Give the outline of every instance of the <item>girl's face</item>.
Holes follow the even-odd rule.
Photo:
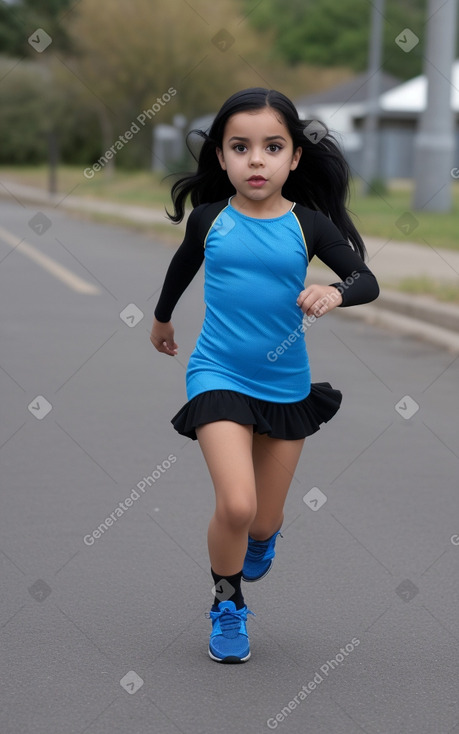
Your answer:
[[[236,113],[229,118],[225,126],[222,149],[217,148],[217,155],[222,168],[227,174],[238,195],[254,202],[259,201],[274,200],[281,195],[281,190],[290,172],[297,167],[302,151],[301,146],[294,151],[292,138],[280,114],[271,108],[267,107],[258,110]]]

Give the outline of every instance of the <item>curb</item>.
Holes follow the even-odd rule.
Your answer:
[[[335,309],[335,313],[340,314],[347,318],[360,318],[370,323],[388,328],[398,333],[424,340],[455,353],[459,353],[459,307],[436,301],[432,298],[405,294],[382,287],[378,300],[369,304],[364,304],[354,308],[341,308]],[[329,284],[333,278],[324,269],[311,266],[308,270],[308,277],[321,284]]]
[[[166,214],[157,209],[150,209],[141,206],[120,204],[108,201],[93,199],[88,199],[71,195],[50,194],[46,191],[25,185],[7,182],[6,184],[0,184],[0,199],[13,199],[17,201],[20,197],[21,202],[27,202],[31,204],[40,204],[46,207],[60,208],[85,214],[84,212],[114,215],[135,222],[146,224],[169,223]]]
[[[364,304],[355,309],[340,309],[339,312],[343,314],[345,318],[362,318],[368,323],[380,326],[402,335],[422,340],[455,354],[459,354],[459,332],[450,330],[414,317],[408,316],[380,307]],[[380,298],[388,294],[381,292]]]

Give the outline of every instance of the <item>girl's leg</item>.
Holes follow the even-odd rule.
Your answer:
[[[255,540],[266,540],[279,530],[283,521],[283,509],[286,497],[304,445],[304,439],[292,440],[273,439],[267,436],[254,433],[253,438],[253,462],[255,477],[257,504],[257,512],[249,528],[249,535]]]
[[[196,428],[196,433],[214,485],[216,500],[215,512],[209,524],[208,537],[208,544],[211,566],[214,572],[222,576],[234,575],[241,571],[247,548],[249,528],[256,514],[256,491],[252,452],[253,427],[239,424],[231,421],[216,421]]]

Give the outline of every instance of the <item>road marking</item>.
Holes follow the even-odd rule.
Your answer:
[[[24,240],[18,244],[18,237],[2,227],[0,227],[0,238],[7,244],[17,251],[28,257],[71,289],[79,293],[90,295],[99,295],[101,292],[99,288],[75,274],[69,269],[43,253],[37,248]]]

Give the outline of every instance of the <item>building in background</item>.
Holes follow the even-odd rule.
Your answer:
[[[427,82],[425,76],[421,75],[401,84],[395,77],[382,73],[381,78],[382,93],[379,98],[380,115],[379,120],[379,176],[384,179],[412,178],[414,169],[414,139],[420,114],[425,108],[427,96]],[[362,158],[363,136],[363,124],[367,107],[368,75],[364,73],[326,92],[304,96],[294,101],[302,118],[322,120],[336,136],[353,171],[359,175]],[[453,73],[451,93],[451,105],[457,116],[456,141],[456,160],[459,160],[459,60],[453,65]]]
[[[426,105],[427,93],[427,80],[423,74],[405,82],[383,72],[381,76],[381,93],[379,99],[379,136],[378,165],[379,177],[386,180],[412,178],[414,170],[414,140],[419,118]],[[368,85],[368,73],[363,73],[329,90],[297,98],[295,104],[301,117],[306,120],[319,120],[325,123],[338,141],[354,174],[359,175],[362,163],[363,127],[367,107]],[[459,59],[453,66],[451,94],[451,103],[456,115],[456,160],[459,167]],[[193,129],[209,130],[214,116],[210,114],[193,120],[186,126],[185,133]],[[199,151],[202,140],[191,135],[188,142],[195,151]],[[175,129],[175,138],[183,134],[183,121],[180,130]],[[169,157],[164,149],[159,157],[163,160]]]

